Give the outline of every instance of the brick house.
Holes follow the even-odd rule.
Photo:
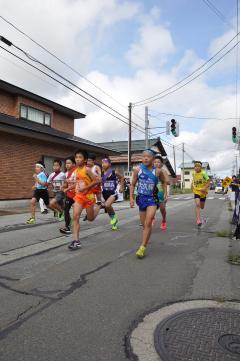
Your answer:
[[[83,119],[86,115],[66,107],[8,83],[0,80],[0,163],[1,167],[0,188],[0,200],[21,199],[27,199],[32,196],[33,174],[33,167],[36,161],[40,160],[44,160],[48,172],[52,171],[51,170],[53,159],[58,158],[63,159],[67,156],[73,154],[75,150],[80,148],[96,154],[99,158],[116,154],[119,154],[112,150],[87,140],[74,136],[74,119]]]

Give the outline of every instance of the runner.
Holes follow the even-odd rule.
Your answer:
[[[196,160],[194,169],[192,186],[192,190],[194,194],[195,203],[196,221],[197,226],[201,227],[202,223],[201,216],[201,209],[203,210],[205,206],[206,199],[208,192],[208,188],[210,184],[210,180],[207,173],[202,168],[202,162]]]
[[[75,154],[76,169],[72,175],[71,180],[75,183],[76,189],[75,188],[76,194],[74,198],[75,201],[73,211],[73,240],[68,247],[71,250],[76,250],[82,247],[81,243],[79,239],[80,227],[80,222],[79,222],[82,211],[86,209],[88,221],[93,221],[97,216],[102,205],[98,205],[94,210],[95,200],[95,196],[92,190],[95,186],[101,183],[101,177],[96,177],[86,165],[88,157],[87,152],[82,150],[77,150]]]
[[[49,196],[47,188],[47,177],[44,171],[44,164],[40,161],[38,161],[35,165],[35,172],[33,176],[35,183],[33,187],[32,188],[34,191],[33,196],[31,202],[31,217],[27,220],[26,224],[35,224],[36,203],[42,198],[44,202],[48,207],[49,203]]]
[[[88,157],[87,166],[92,172],[96,177],[101,177],[101,168],[96,163],[95,165],[96,159],[96,155],[94,154],[89,154]],[[92,190],[95,195],[97,200],[97,204],[100,205],[102,204],[102,189],[100,184],[97,184]],[[87,221],[87,215],[86,214],[82,221]]]
[[[55,159],[53,162],[53,171],[48,178],[47,183],[52,185],[54,194],[54,198],[50,201],[50,205],[49,206],[52,210],[57,212],[58,217],[59,221],[63,221],[64,219],[64,205],[65,195],[63,191],[62,192],[62,187],[64,184],[66,177],[64,173],[61,169],[62,165],[62,164],[61,160]]]
[[[75,164],[75,160],[73,156],[69,156],[71,157],[67,157],[65,161],[66,171],[65,175],[66,179],[62,189],[64,192],[66,196],[65,200],[64,215],[65,223],[65,227],[61,228],[60,227],[60,232],[64,234],[71,234],[71,230],[70,227],[71,221],[70,210],[73,204],[74,204],[75,190],[73,189],[73,185],[70,179],[71,179],[72,175],[76,168]]]
[[[102,187],[103,189],[102,194],[105,201],[104,205],[107,212],[110,218],[110,223],[112,227],[112,230],[117,230],[118,228],[117,226],[119,222],[116,215],[112,205],[118,199],[117,188],[118,182],[120,182],[120,187],[119,192],[122,193],[124,189],[124,178],[117,170],[113,170],[111,166],[111,162],[109,158],[104,158],[102,161],[102,170],[103,168],[102,177]]]
[[[167,172],[162,168],[163,166],[163,158],[160,156],[162,155],[157,154],[155,157],[154,165],[157,169],[161,169],[165,176],[165,182],[159,181],[157,185],[158,192],[158,196],[160,207],[160,211],[162,215],[162,221],[160,225],[160,227],[162,230],[166,230],[167,228],[166,216],[167,214],[166,210],[167,196],[165,199],[164,195],[167,194],[168,194],[167,188],[169,183],[169,178]]]
[[[96,164],[96,155],[94,154],[89,154],[88,158],[87,165],[91,170],[93,174],[97,177],[101,177],[101,170],[100,166]],[[102,198],[102,189],[100,184],[96,185],[92,190],[95,195],[96,195],[97,203],[97,204],[101,204]]]
[[[157,194],[157,185],[160,179],[164,184],[167,183],[164,172],[160,169],[156,169],[154,166],[154,159],[155,153],[150,149],[143,151],[142,164],[133,171],[133,175],[132,180],[130,191],[130,205],[132,209],[134,206],[134,190],[137,183],[138,183],[138,193],[136,201],[139,208],[140,221],[143,225],[143,231],[142,242],[140,247],[136,253],[136,256],[141,259],[145,257],[146,248],[148,244],[151,235],[152,229],[152,223],[156,213],[159,204],[159,200]],[[164,195],[164,200],[167,199],[167,192]],[[166,189],[165,185],[163,189]]]

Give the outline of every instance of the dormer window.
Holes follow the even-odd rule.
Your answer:
[[[37,123],[49,126],[51,125],[51,114],[34,108],[23,104],[21,104],[20,109],[20,117]]]

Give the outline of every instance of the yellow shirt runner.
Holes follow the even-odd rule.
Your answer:
[[[193,193],[200,196],[201,198],[205,198],[207,196],[208,192],[208,190],[204,191],[202,191],[202,188],[204,188],[208,182],[209,181],[209,177],[207,173],[203,170],[200,172],[194,172],[193,175]]]

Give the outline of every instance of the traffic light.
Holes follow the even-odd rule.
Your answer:
[[[237,143],[237,131],[236,127],[233,127],[232,130],[232,141],[235,143]]]
[[[179,125],[178,121],[177,123],[175,119],[171,119],[171,133],[176,137],[180,136],[179,135]]]

